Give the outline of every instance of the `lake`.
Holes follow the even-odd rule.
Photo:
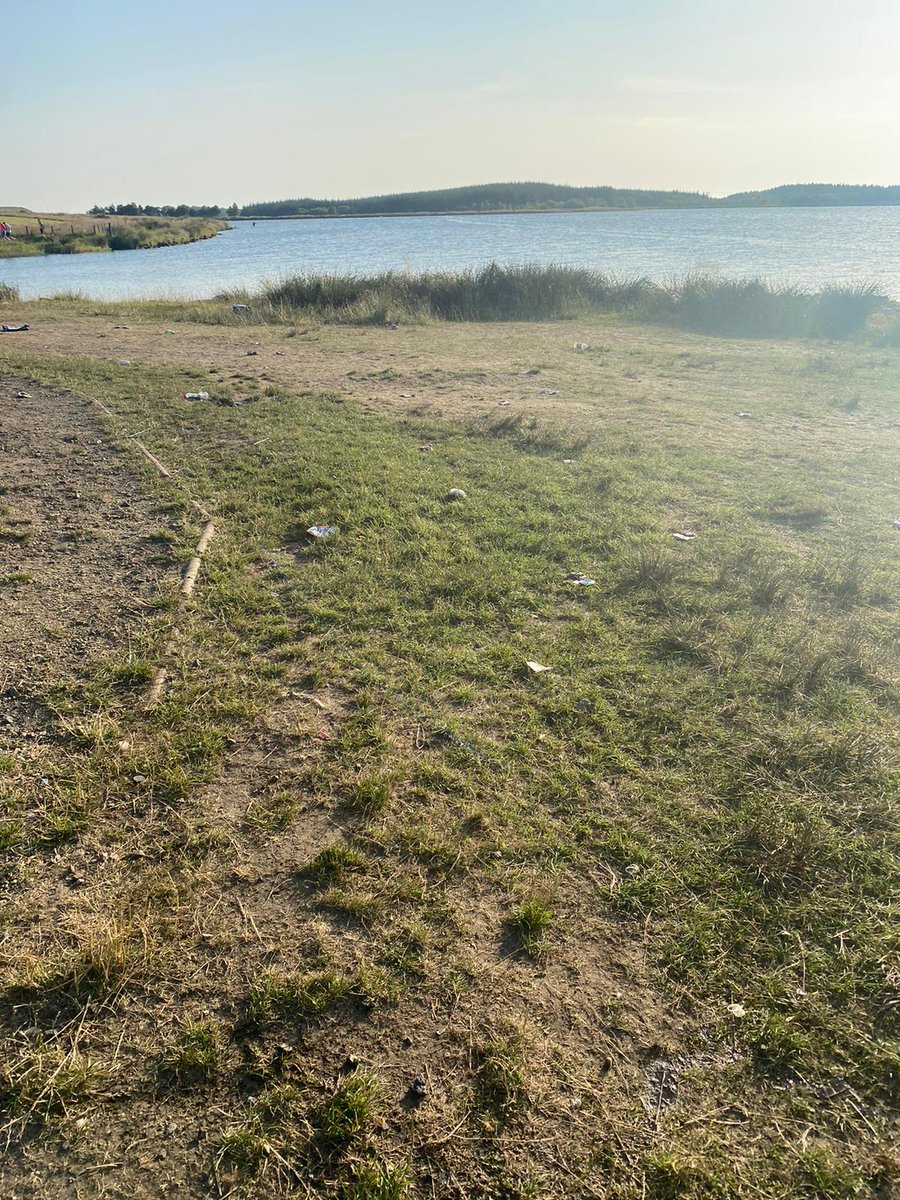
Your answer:
[[[838,208],[671,210],[258,221],[256,225],[243,221],[214,239],[194,244],[150,250],[0,260],[0,281],[18,286],[24,299],[72,290],[99,299],[208,297],[231,287],[254,287],[262,280],[307,271],[366,273],[387,270],[459,269],[489,262],[562,264],[592,267],[622,277],[671,278],[694,272],[711,272],[731,276],[755,276],[812,286],[833,282],[875,281],[894,299],[900,299],[900,207],[842,207]]]

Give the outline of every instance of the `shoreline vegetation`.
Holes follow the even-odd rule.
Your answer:
[[[264,285],[257,291],[236,290],[222,293],[214,299],[247,306],[240,318],[255,323],[276,323],[319,318],[328,323],[358,325],[439,321],[472,322],[572,320],[596,315],[622,316],[638,322],[669,325],[689,331],[728,336],[846,340],[869,330],[873,336],[896,338],[889,325],[895,306],[871,283],[836,284],[815,292],[794,285],[769,283],[759,279],[730,279],[697,274],[662,283],[645,278],[619,279],[595,271],[564,266],[505,266],[493,263],[480,269],[415,274],[390,272],[374,275],[299,275]]]
[[[482,268],[451,272],[389,272],[373,275],[301,274],[262,284],[257,290],[226,290],[208,299],[107,302],[105,309],[119,313],[155,313],[165,319],[216,325],[290,325],[300,321],[346,326],[424,325],[436,323],[562,322],[603,317],[715,336],[766,339],[864,340],[883,346],[900,346],[900,307],[868,282],[834,284],[813,292],[796,285],[771,283],[758,278],[735,279],[699,274],[663,282],[643,278],[621,279],[588,269],[532,264],[508,266],[492,263]],[[41,306],[46,300],[22,301],[16,287],[0,283],[0,303]],[[86,301],[88,296],[66,293],[52,300]]]
[[[10,225],[14,237],[0,239],[0,258],[145,249],[189,243],[213,237],[230,227],[225,218],[204,217],[104,216],[76,214],[43,214],[21,209],[0,209],[0,219]]]

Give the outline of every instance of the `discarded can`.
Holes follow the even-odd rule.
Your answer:
[[[575,342],[573,347],[577,350],[584,351],[590,349],[589,344],[581,342]]]
[[[315,540],[322,540],[331,536],[337,532],[337,527],[329,525],[317,525],[308,528],[306,532],[309,536]]]
[[[592,578],[587,576],[581,572],[568,572],[566,578],[569,580],[581,586],[589,586],[594,585],[596,581]]]
[[[211,398],[208,392],[192,392],[190,393],[185,393],[185,399],[190,400],[207,400]]]

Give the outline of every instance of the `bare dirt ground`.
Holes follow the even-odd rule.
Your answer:
[[[545,419],[592,426],[608,407],[652,403],[661,420],[685,420],[680,400],[694,401],[698,377],[708,392],[717,367],[735,367],[722,398],[730,413],[741,398],[740,368],[744,360],[758,370],[759,360],[752,343],[698,337],[645,326],[632,328],[619,322],[608,330],[598,323],[479,324],[450,323],[394,329],[300,323],[296,326],[222,325],[180,322],[142,311],[136,316],[47,313],[8,304],[0,313],[3,320],[28,320],[32,329],[16,345],[33,352],[205,369],[209,375],[208,391],[224,388],[239,394],[271,385],[340,393],[394,412],[447,418],[497,416],[498,405],[516,413],[538,414]],[[771,350],[772,373],[797,369],[797,345],[792,343]],[[758,396],[757,378],[746,377],[746,406]]]
[[[94,657],[110,646],[126,646],[135,622],[157,596],[162,579],[174,570],[152,535],[169,522],[161,502],[133,473],[121,452],[111,445],[91,404],[74,396],[53,394],[18,378],[0,376],[0,607],[3,611],[0,638],[0,739],[24,736],[39,738],[44,725],[43,699],[48,686],[71,675],[78,662]]]

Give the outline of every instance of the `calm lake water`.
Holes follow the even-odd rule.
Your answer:
[[[734,276],[756,276],[814,286],[830,282],[875,281],[892,297],[900,300],[900,207],[704,210],[412,217],[242,222],[210,241],[162,249],[0,260],[0,281],[16,285],[25,299],[73,290],[98,299],[158,297],[208,297],[231,287],[254,287],[262,280],[308,271],[365,273],[386,270],[457,269],[495,261],[507,263],[535,262],[590,266],[623,277],[646,276],[662,280],[698,271]]]

